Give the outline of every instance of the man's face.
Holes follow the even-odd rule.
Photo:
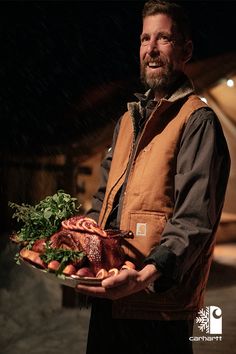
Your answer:
[[[140,56],[141,79],[142,79],[144,83],[155,91],[167,91],[175,80],[176,76],[178,76],[180,71],[183,71],[184,65],[186,61],[183,54],[183,45],[181,46],[178,41],[177,34],[174,33],[172,19],[168,16],[164,14],[158,14],[145,17],[143,21],[143,30],[141,35]]]

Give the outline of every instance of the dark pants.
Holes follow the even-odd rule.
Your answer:
[[[183,320],[172,321],[120,319],[113,319],[111,315],[111,302],[107,300],[96,299],[93,303],[92,307],[89,330],[87,348],[87,354],[174,354],[192,354],[192,344],[189,338],[192,334],[193,328],[193,321]]]

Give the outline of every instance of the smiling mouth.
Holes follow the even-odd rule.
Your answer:
[[[161,63],[153,62],[149,62],[149,64],[148,62],[146,66],[153,69],[160,68],[162,66]]]

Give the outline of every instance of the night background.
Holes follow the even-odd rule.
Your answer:
[[[141,12],[145,1],[0,1],[0,227],[0,352],[6,354],[65,354],[85,354],[90,308],[81,310],[81,304],[73,288],[62,287],[57,280],[50,280],[29,268],[24,270],[16,264],[14,258],[18,246],[9,241],[9,236],[16,229],[8,202],[35,204],[46,196],[54,194],[56,190],[63,189],[78,199],[84,209],[88,206],[99,182],[101,160],[110,144],[115,123],[126,109],[127,101],[134,100],[133,92],[144,90],[139,81],[139,38],[141,30]],[[194,51],[190,64],[197,63],[194,80],[204,90],[222,79],[224,84],[229,75],[235,76],[236,49],[235,32],[236,1],[191,1],[175,1],[182,4],[189,14],[193,29]],[[214,256],[206,296],[206,305],[218,305],[223,311],[223,342],[194,342],[194,354],[236,354],[235,338],[236,254],[235,172],[236,168],[235,125],[233,119],[231,123],[232,132],[229,136],[234,166],[229,192],[230,210],[234,218],[223,225]],[[219,94],[222,101],[233,109],[232,118],[236,117],[234,92],[236,88],[227,89],[225,95]],[[195,335],[202,335],[196,327]]]
[[[1,151],[15,154],[24,153],[46,153],[56,149],[63,149],[68,144],[79,141],[90,134],[92,130],[100,128],[110,120],[116,120],[126,108],[127,100],[133,99],[133,92],[139,89],[139,36],[141,28],[140,14],[144,1],[0,1],[0,41],[1,45],[0,66],[0,115],[1,119],[0,144]],[[195,46],[192,62],[235,50],[234,28],[236,5],[235,1],[178,1],[186,8],[192,21]],[[101,106],[96,102],[114,94],[115,102]]]

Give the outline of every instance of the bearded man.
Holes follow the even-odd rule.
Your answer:
[[[119,274],[103,280],[100,287],[79,285],[77,290],[94,298],[91,315],[87,349],[87,354],[109,353],[118,354],[192,354],[192,345],[189,338],[192,334],[194,319],[202,306],[215,242],[215,233],[220,219],[229,172],[230,160],[227,145],[219,122],[214,112],[195,95],[193,85],[184,73],[186,63],[190,60],[193,48],[187,17],[181,7],[171,2],[150,0],[144,6],[140,50],[141,81],[148,87],[147,93],[138,95],[138,102],[128,103],[128,111],[122,116],[115,129],[112,147],[108,152],[102,164],[102,176],[101,185],[93,200],[93,206],[88,215],[98,221],[103,228],[116,228],[133,231],[134,237],[123,245],[127,258],[137,264],[137,269],[122,269]]]

